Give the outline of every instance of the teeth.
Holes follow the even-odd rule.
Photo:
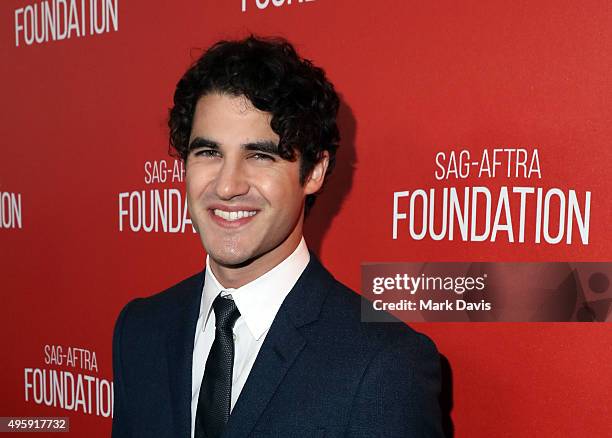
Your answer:
[[[253,216],[258,212],[254,211],[235,211],[229,212],[218,209],[214,209],[214,214],[228,221],[234,221],[245,217],[249,217]]]

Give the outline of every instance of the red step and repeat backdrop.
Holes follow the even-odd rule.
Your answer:
[[[4,0],[1,6],[2,153],[0,159],[0,270],[2,346],[0,416],[69,416],[72,436],[109,436],[112,411],[111,337],[114,321],[121,307],[133,297],[152,294],[203,268],[205,257],[185,209],[182,164],[167,155],[167,114],[177,79],[202,50],[218,39],[243,37],[249,33],[284,36],[294,43],[303,56],[324,67],[342,97],[340,120],[343,140],[335,174],[307,220],[307,243],[338,279],[360,292],[362,264],[388,262],[595,262],[612,260],[611,232],[612,94],[612,9],[608,1],[461,1],[249,0],[149,2],[118,0]],[[433,338],[446,361],[446,401],[456,437],[612,436],[612,347],[612,330],[607,323],[427,323],[412,324]],[[447,212],[472,199],[462,227],[444,228]],[[40,391],[42,385],[65,388],[64,394]],[[599,289],[609,288],[609,279],[600,277]]]

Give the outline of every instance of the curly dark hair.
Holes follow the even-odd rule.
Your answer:
[[[300,183],[304,182],[325,150],[330,154],[326,177],[332,172],[335,162],[335,156],[340,137],[336,121],[339,105],[339,99],[332,84],[328,81],[323,70],[313,65],[311,61],[301,58],[291,44],[281,37],[264,38],[251,35],[243,40],[233,41],[219,41],[210,48],[190,67],[177,84],[168,123],[170,130],[170,154],[186,162],[189,151],[189,141],[196,104],[200,97],[215,92],[247,97],[255,108],[272,114],[271,128],[279,137],[279,155],[284,159],[292,161],[296,159],[296,149],[300,155]],[[306,197],[305,208],[307,213],[315,200],[315,194]]]

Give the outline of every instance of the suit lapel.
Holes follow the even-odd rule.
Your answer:
[[[174,422],[174,436],[189,438],[191,433],[191,398],[192,376],[192,360],[194,345],[194,338],[197,321],[199,315],[201,296],[203,287],[204,275],[202,273],[192,278],[195,281],[189,281],[182,285],[181,298],[177,311],[170,318],[166,347],[168,352],[167,356],[168,360],[169,386],[171,397],[171,406]]]
[[[246,437],[255,425],[286,373],[305,344],[305,340],[302,336],[285,316],[280,316],[274,321],[275,332],[270,331],[259,353],[255,363],[230,417],[224,437]],[[282,330],[286,331],[283,336],[278,336]]]
[[[249,435],[288,371],[302,350],[308,342],[299,330],[299,327],[317,320],[323,302],[333,278],[322,266],[311,252],[310,262],[281,306],[261,348],[243,389],[232,412],[223,437],[245,437]]]

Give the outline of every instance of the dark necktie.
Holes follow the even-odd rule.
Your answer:
[[[215,338],[206,362],[205,370],[199,394],[195,425],[195,438],[215,438],[220,437],[230,416],[232,377],[234,354],[233,327],[240,314],[233,300],[218,295],[213,304],[216,319]]]

